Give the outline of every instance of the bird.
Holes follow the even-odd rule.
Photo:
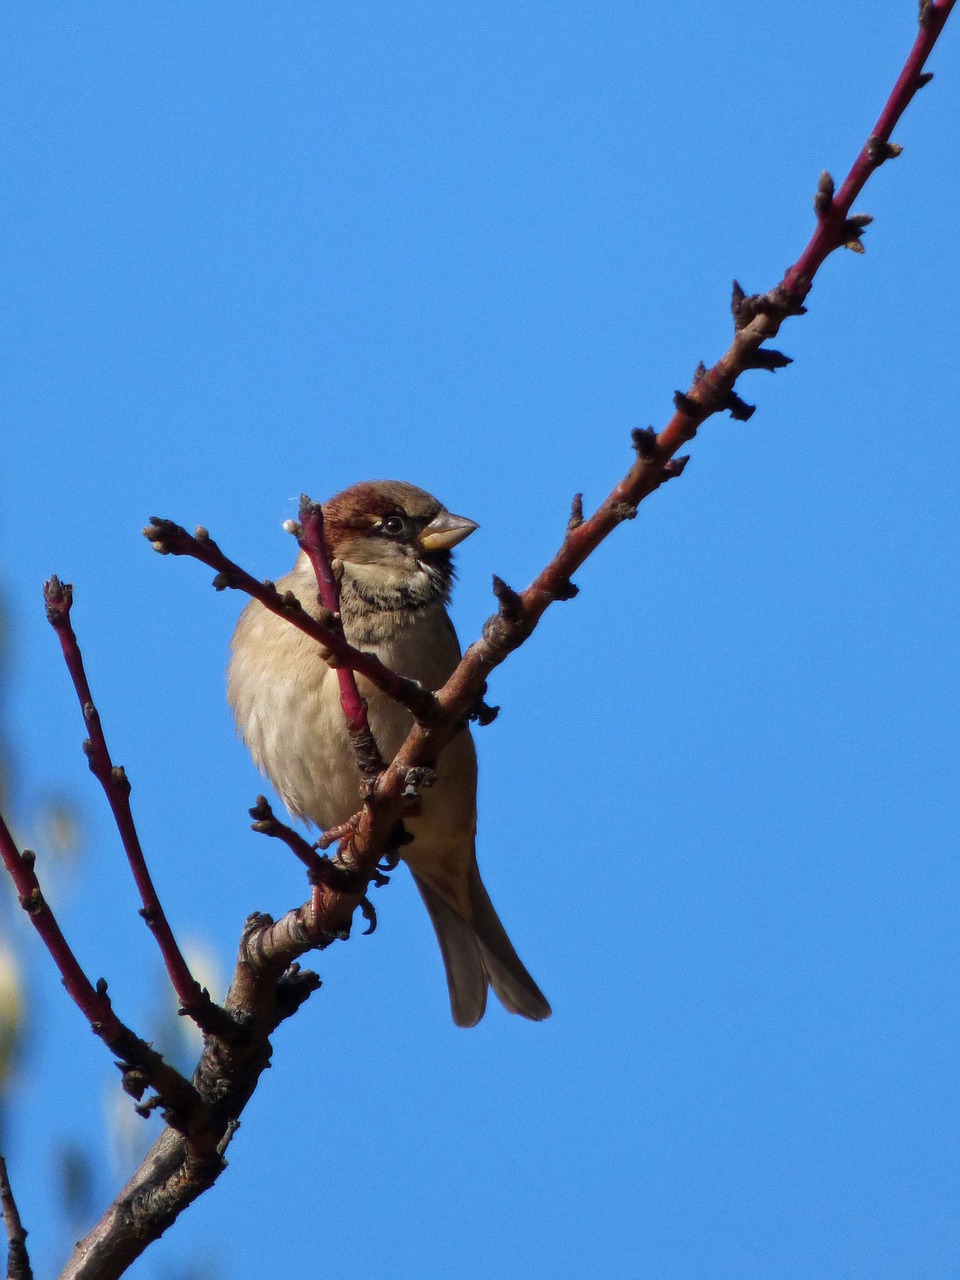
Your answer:
[[[340,614],[346,639],[354,646],[374,653],[390,668],[434,691],[446,681],[460,659],[460,646],[447,610],[454,578],[451,550],[478,527],[474,521],[451,513],[433,495],[407,482],[382,480],[356,483],[322,504],[325,546],[340,578]],[[325,830],[347,821],[360,807],[360,775],[341,707],[336,672],[325,662],[316,641],[254,600],[242,611],[232,639],[226,689],[239,734],[292,816]],[[454,1023],[464,1028],[476,1025],[484,1014],[489,986],[507,1010],[537,1022],[550,1016],[551,1006],[519,958],[481,880],[476,853],[477,760],[469,726],[462,727],[438,754],[436,782],[423,792],[421,813],[404,821],[412,840],[400,850],[427,910],[441,950]],[[367,702],[370,727],[385,759],[393,758],[413,724],[411,713],[358,675],[359,690]],[[275,583],[281,593],[292,592],[308,612],[320,617],[315,574],[302,549],[291,572]]]

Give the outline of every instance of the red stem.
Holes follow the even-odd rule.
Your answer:
[[[342,635],[339,587],[333,572],[323,533],[323,515],[321,505],[313,502],[305,495],[301,495],[299,517],[302,532],[297,541],[309,559],[316,575],[320,604],[333,615],[335,624]],[[367,706],[360,694],[353,668],[345,666],[337,668],[341,704],[349,731],[352,736],[369,731]]]
[[[83,971],[43,896],[30,857],[19,850],[4,820],[0,814],[0,856],[15,885],[20,901],[58,968],[70,997],[101,1037],[108,1041],[118,1034],[122,1025],[113,1011],[108,996],[99,994]]]
[[[111,809],[143,906],[142,914],[157,941],[172,984],[182,1007],[189,1015],[208,1008],[212,1003],[209,996],[194,979],[180,950],[161,904],[147,866],[129,802],[130,785],[122,768],[114,768],[85,672],[78,642],[70,620],[73,588],[54,577],[44,587],[47,615],[58,637],[66,664],[77,694],[89,736],[84,745],[91,770],[101,784]]]
[[[919,87],[918,79],[956,0],[941,0],[931,6],[929,20],[921,28],[901,73],[878,119],[868,143],[864,146],[825,215],[818,220],[818,226],[801,256],[785,275],[782,284],[784,291],[802,301],[809,291],[815,274],[826,258],[838,245],[839,230],[850,213],[854,201],[873,172],[883,160],[883,145],[889,142],[893,130]]]

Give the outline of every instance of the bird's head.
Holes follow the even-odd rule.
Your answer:
[[[449,512],[435,497],[415,486],[401,481],[372,481],[359,483],[339,493],[323,505],[325,538],[330,556],[343,562],[351,586],[365,603],[377,608],[415,607],[434,602],[447,602],[453,580],[452,549],[478,527],[475,522]]]

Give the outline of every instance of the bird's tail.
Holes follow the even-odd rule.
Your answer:
[[[453,1019],[458,1026],[469,1027],[479,1022],[485,1010],[488,984],[508,1011],[538,1021],[551,1016],[550,1005],[517,955],[483,885],[478,868],[474,863],[470,878],[472,917],[470,921],[459,915],[436,890],[415,875],[414,879],[432,921],[444,961]]]

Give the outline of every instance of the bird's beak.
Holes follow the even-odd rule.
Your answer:
[[[420,546],[427,552],[448,550],[457,545],[478,527],[477,523],[466,518],[442,510],[421,532],[418,539]]]

